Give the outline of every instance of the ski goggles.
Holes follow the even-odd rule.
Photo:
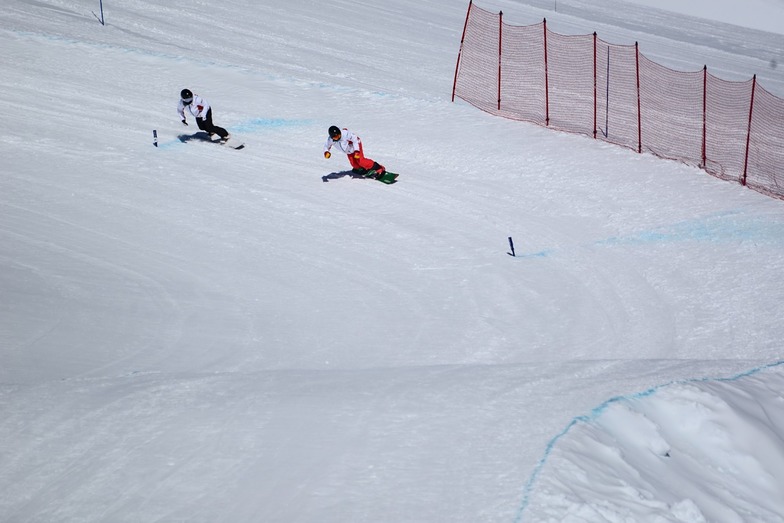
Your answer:
[[[190,98],[182,99],[182,102],[186,105],[190,104],[193,100],[193,99],[191,96]]]

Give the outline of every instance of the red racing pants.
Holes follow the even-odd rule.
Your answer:
[[[357,169],[361,168],[362,169],[368,170],[372,169],[375,163],[374,160],[365,157],[364,155],[361,141],[360,140],[358,149],[353,153],[347,155],[349,161],[353,169]]]

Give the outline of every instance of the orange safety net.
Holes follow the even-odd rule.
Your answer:
[[[721,179],[736,181],[765,194],[784,199],[784,127],[784,100],[769,93],[753,79],[745,82],[729,82],[711,75],[706,68],[693,72],[675,71],[650,60],[640,53],[637,45],[615,45],[603,41],[595,35],[562,35],[548,30],[546,22],[527,26],[514,26],[504,23],[502,13],[494,14],[470,3],[456,68],[453,95],[491,114],[517,120],[527,121],[559,130],[582,134],[607,142],[696,166]]]

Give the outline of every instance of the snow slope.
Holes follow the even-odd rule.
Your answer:
[[[782,358],[784,238],[782,203],[686,166],[486,114],[448,99],[467,5],[444,0],[318,4],[305,0],[263,7],[254,2],[104,1],[105,27],[96,21],[97,2],[82,0],[8,0],[0,12],[0,113],[10,130],[0,137],[0,442],[0,521],[360,521],[784,521]],[[783,95],[782,69],[767,66],[782,48],[782,35],[709,21],[686,25],[680,15],[636,2],[543,2],[505,1],[480,5],[504,11],[507,23],[533,23],[547,15],[549,28],[562,33],[598,31],[605,41],[639,40],[648,57],[694,71],[705,63],[735,80],[757,73],[763,86]],[[402,175],[392,187],[350,176],[345,158],[321,156],[327,126],[348,126],[362,136],[366,154]],[[192,140],[175,113],[178,92],[187,86],[213,103],[215,120],[249,145],[242,152]],[[740,8],[716,3],[726,22]],[[514,238],[517,257],[507,256],[509,235]]]

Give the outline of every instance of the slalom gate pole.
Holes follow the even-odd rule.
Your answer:
[[[100,5],[100,19],[98,16],[94,11],[90,11],[99,22],[100,23],[105,26],[104,16],[103,11],[102,0],[100,0],[99,7]]]
[[[511,256],[516,257],[513,241],[511,235],[509,238],[508,236],[509,247],[510,245],[511,252],[507,253],[508,254]]]

